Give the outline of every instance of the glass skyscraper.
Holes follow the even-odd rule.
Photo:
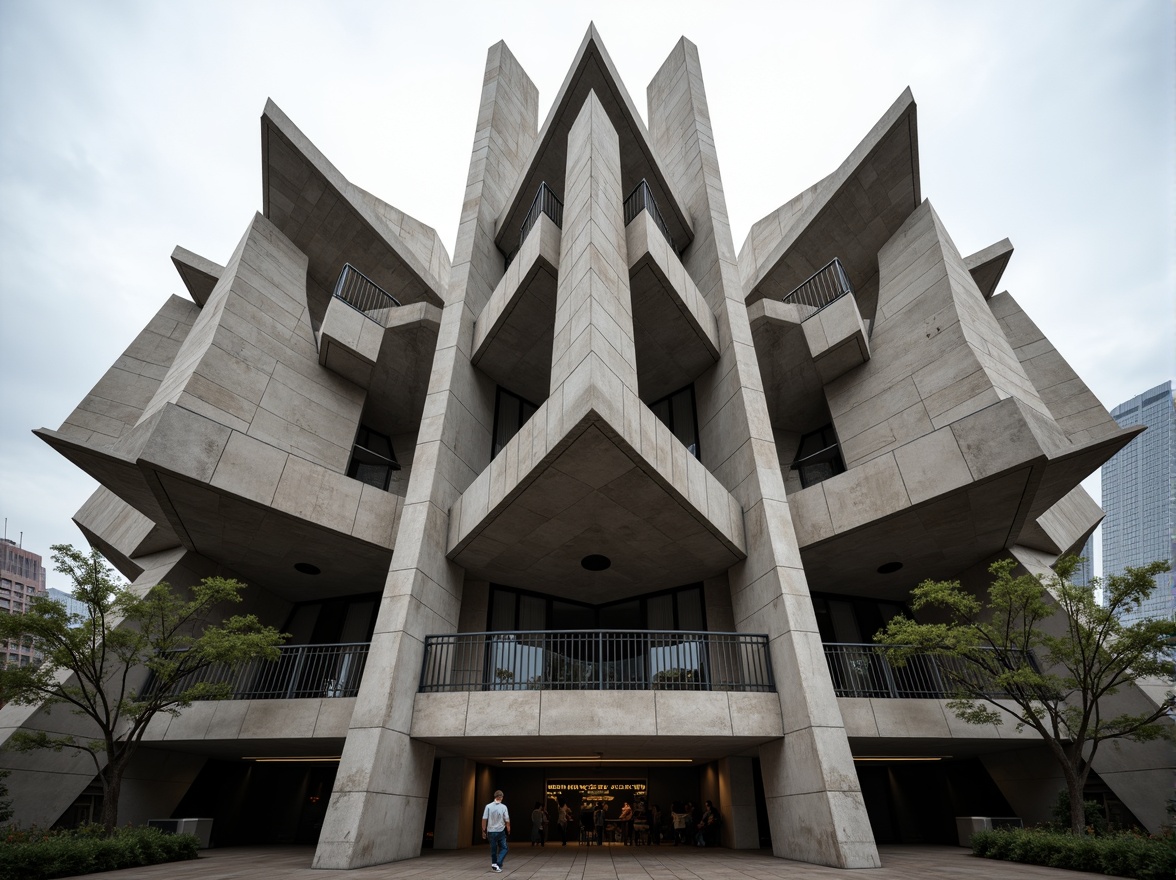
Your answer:
[[[1176,545],[1174,527],[1176,513],[1176,412],[1171,380],[1137,396],[1113,409],[1111,413],[1120,426],[1144,425],[1148,428],[1102,467],[1102,505],[1107,515],[1102,525],[1103,575],[1121,573],[1127,566],[1141,566],[1156,560],[1167,559],[1176,567]],[[1136,613],[1124,616],[1124,622],[1155,616],[1176,617],[1176,589],[1172,571],[1157,577],[1157,589]]]

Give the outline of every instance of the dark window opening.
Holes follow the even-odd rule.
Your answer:
[[[542,631],[546,630],[599,629],[674,631],[707,631],[702,588],[699,583],[681,587],[599,605],[558,598],[498,585],[491,586],[488,620],[488,631]]]
[[[802,436],[796,459],[789,468],[799,471],[802,487],[807,488],[846,471],[836,434],[831,423],[819,429]]]
[[[347,471],[347,476],[386,491],[389,486],[392,472],[402,469],[397,461],[389,438],[385,435],[378,433],[363,425],[360,425],[353,448],[352,456]]]
[[[491,458],[496,457],[511,439],[534,414],[538,407],[525,399],[499,386],[497,390]]]
[[[696,459],[700,458],[694,388],[692,384],[650,404],[650,409],[661,420]]]
[[[826,643],[838,643],[861,644],[871,642],[875,634],[885,627],[892,618],[901,615],[912,616],[903,603],[886,600],[825,594],[813,592],[812,600],[822,641]]]

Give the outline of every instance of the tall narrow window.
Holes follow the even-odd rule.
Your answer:
[[[799,471],[802,487],[812,486],[846,470],[833,425],[829,424],[815,431],[802,436],[796,459],[790,468]]]
[[[700,458],[695,402],[693,385],[691,384],[651,404],[650,409],[671,431],[693,456]]]
[[[538,409],[535,405],[499,386],[497,390],[492,451],[492,458],[496,457],[505,446]]]
[[[401,469],[395,457],[389,437],[374,431],[366,426],[360,425],[353,448],[352,456],[347,472],[348,476],[386,491],[389,486],[392,471]]]

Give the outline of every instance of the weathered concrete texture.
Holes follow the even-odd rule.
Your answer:
[[[345,262],[351,263],[402,304],[424,301],[440,307],[445,301],[450,259],[434,230],[349,182],[271,100],[261,117],[264,214],[307,255],[314,316],[318,320]]]
[[[879,252],[880,286],[878,310],[871,340],[874,355],[869,365],[827,385],[826,393],[847,468],[851,468],[1010,396],[1014,397],[1048,418],[1050,414],[1020,364],[930,204],[925,202]]]
[[[206,303],[225,268],[178,245],[173,251],[171,258],[193,301],[201,308]]]
[[[1048,553],[1058,555],[1077,554],[1104,516],[1103,511],[1081,486],[1077,486],[1034,521],[1027,522],[1017,539],[1018,543]]]
[[[142,568],[133,557],[145,556],[179,546],[179,540],[167,525],[156,524],[105,487],[99,487],[72,518],[92,546],[97,547],[111,564],[115,566],[124,577],[134,580],[142,574]]]
[[[964,264],[970,273],[978,288],[987,300],[995,293],[1005,269],[1013,253],[1013,247],[1010,241],[1006,238],[964,258]]]
[[[494,220],[532,145],[537,123],[537,91],[503,42],[489,50],[463,212],[442,321],[406,502],[363,679],[315,857],[316,868],[346,868],[408,858],[419,854],[433,758],[433,746],[410,738],[411,711],[422,659],[424,634],[453,632],[458,621],[463,575],[444,558],[448,511],[456,496],[487,463],[494,388],[469,364],[475,321],[502,275],[502,261],[493,244]]]
[[[915,101],[908,87],[836,171],[753,226],[738,256],[741,285],[749,304],[763,297],[783,298],[834,258],[839,257],[854,287],[864,286],[877,272],[877,252],[921,201]]]
[[[617,138],[602,104],[590,93],[569,135],[565,225],[562,234],[552,356],[551,393],[546,402],[452,508],[450,520],[450,557],[478,577],[572,595],[587,589],[600,601],[721,572],[743,555],[742,525],[736,503],[709,472],[691,456],[639,398],[633,314],[629,291]],[[603,553],[615,563],[608,572],[587,572],[577,565],[582,556]]]
[[[545,214],[541,215],[477,318],[474,333],[472,362],[499,384],[536,405],[546,400],[550,389],[553,333],[562,230]]]
[[[676,254],[647,211],[641,211],[626,227],[626,232],[639,391],[643,400],[655,401],[687,385],[719,359],[718,332],[714,315]]]
[[[1081,444],[1106,438],[1119,433],[1119,426],[1086,385],[1017,303],[1009,293],[1005,292],[992,297],[988,303],[1021,364],[1057,424],[1072,443]]]
[[[742,505],[749,557],[728,572],[735,622],[739,630],[769,633],[775,679],[780,693],[785,740],[761,747],[760,754],[776,854],[847,867],[877,866],[878,859],[836,700],[829,680],[781,476],[732,241],[696,46],[681,39],[648,88],[650,127],[655,147],[670,159],[668,168],[695,219],[695,240],[683,263],[715,314],[719,333],[720,362],[696,382],[703,461]],[[783,753],[795,742],[809,742],[807,780],[801,784]]]
[[[257,215],[248,230],[143,416],[147,418],[171,402],[285,451],[340,472],[345,469],[363,401],[363,393],[357,386],[320,369],[309,317],[306,295],[306,257],[268,221]]]
[[[679,251],[687,247],[693,237],[690,216],[671,176],[665,169],[661,151],[654,148],[649,135],[594,25],[590,24],[569,71],[554,100],[550,111],[525,162],[523,173],[515,180],[497,223],[495,244],[506,254],[517,245],[521,223],[541,182],[556,186],[563,181],[567,164],[568,132],[589,92],[594,92],[604,108],[617,135],[620,148],[622,197],[626,197],[643,179],[648,183]]]
[[[58,429],[64,437],[98,448],[109,448],[128,433],[140,419],[172,365],[200,312],[197,306],[178,297],[172,296]]]

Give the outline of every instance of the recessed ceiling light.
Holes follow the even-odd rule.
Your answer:
[[[591,554],[586,556],[581,560],[581,564],[584,569],[591,571],[602,571],[608,569],[611,565],[611,561],[608,557],[598,554]]]
[[[321,569],[315,565],[305,562],[299,562],[294,565],[295,570],[301,573],[309,575],[317,575],[321,573]]]
[[[882,565],[877,568],[877,573],[882,574],[888,574],[896,572],[903,568],[903,563],[896,561],[891,561]]]

